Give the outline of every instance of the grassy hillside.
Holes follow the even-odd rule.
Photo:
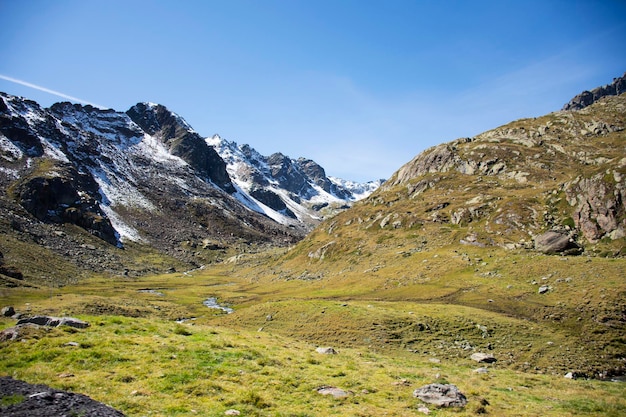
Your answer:
[[[37,270],[63,271],[68,279],[47,281],[45,274],[23,280],[30,288],[13,279],[0,289],[2,305],[13,305],[24,314],[75,315],[92,323],[88,329],[29,329],[20,340],[0,342],[0,373],[81,392],[112,405],[130,416],[159,415],[222,415],[231,408],[252,416],[419,416],[422,403],[411,396],[414,389],[433,382],[455,383],[471,402],[462,410],[431,409],[433,415],[562,416],[626,415],[623,382],[606,381],[626,372],[626,209],[626,100],[624,96],[607,98],[579,112],[559,112],[540,118],[517,121],[473,138],[463,139],[431,148],[400,169],[378,192],[326,222],[290,249],[214,251],[206,268],[163,275],[144,275],[155,270],[166,270],[172,260],[139,246],[127,246],[128,267],[144,277],[100,275],[84,277],[43,248],[34,261]],[[583,250],[580,256],[542,254],[534,248],[534,238],[549,230],[565,234]],[[29,245],[13,237],[3,249],[5,264],[28,270]],[[320,395],[316,390],[329,385],[349,392],[345,398]],[[470,358],[473,353],[489,353],[498,360],[491,365],[478,364]],[[233,315],[203,305],[209,297],[234,310]],[[333,346],[339,355],[322,355],[314,351],[317,346]],[[101,250],[80,242],[83,256]],[[1,318],[1,327],[14,325],[13,319]]]
[[[313,282],[303,285],[293,282],[259,286],[223,273],[198,271],[190,275],[175,274],[132,280],[91,280],[80,285],[50,290],[3,289],[1,299],[27,314],[75,315],[91,323],[90,328],[29,329],[20,340],[1,343],[0,374],[87,394],[132,416],[221,415],[231,408],[250,416],[417,416],[422,403],[411,396],[414,389],[433,382],[455,383],[470,401],[462,411],[430,408],[434,416],[485,414],[526,416],[601,415],[618,416],[626,412],[622,383],[567,378],[547,361],[538,369],[531,365],[533,358],[544,358],[557,351],[577,353],[567,334],[529,322],[475,308],[409,301],[391,292],[344,291]],[[201,302],[210,296],[235,308],[233,315],[204,307]],[[500,360],[490,365],[477,364],[468,357],[477,350],[491,352]],[[317,388],[330,385],[350,392],[346,398],[319,395]],[[325,355],[315,352],[317,346],[334,346],[338,355]],[[3,328],[14,324],[13,319],[0,319]],[[178,323],[173,319],[185,317],[197,319]],[[480,366],[488,368],[486,373],[475,372]]]

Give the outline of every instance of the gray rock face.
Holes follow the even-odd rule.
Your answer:
[[[159,136],[172,154],[180,157],[187,162],[201,174],[212,181],[224,190],[230,193],[234,193],[235,189],[226,170],[226,165],[214,149],[180,117],[161,105],[152,105],[144,103],[139,103],[127,111],[128,116],[143,129],[150,134]]]
[[[569,204],[575,208],[573,219],[576,225],[581,231],[584,237],[591,242],[595,242],[605,236],[613,238],[619,238],[626,235],[626,209],[624,205],[626,198],[626,183],[622,175],[614,173],[610,176],[598,175],[591,178],[578,178],[567,185],[566,194]]]
[[[451,384],[429,384],[414,391],[413,396],[429,404],[433,404],[442,407],[464,407],[467,403],[467,399],[464,394],[462,394],[456,386]]]
[[[50,223],[71,223],[79,226],[105,241],[112,244],[121,246],[117,234],[110,221],[101,209],[98,201],[91,196],[98,195],[98,186],[92,178],[87,175],[79,173],[76,169],[66,164],[57,163],[53,166],[54,176],[48,172],[28,178],[21,182],[17,188],[18,199],[21,205],[38,219]]]
[[[547,254],[557,254],[561,253],[566,254],[577,254],[581,252],[580,246],[573,241],[568,235],[555,231],[549,231],[535,237],[535,249],[540,252]]]
[[[613,95],[619,95],[626,92],[626,73],[620,77],[614,79],[612,83],[604,86],[598,87],[590,91],[584,91],[573,98],[569,102],[565,104],[562,110],[580,110],[594,103],[603,97]]]

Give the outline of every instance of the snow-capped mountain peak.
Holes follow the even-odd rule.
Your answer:
[[[351,203],[367,196],[376,189],[380,182],[374,182],[363,184],[327,177],[324,169],[312,160],[304,158],[293,159],[281,153],[275,153],[269,156],[262,155],[247,144],[239,145],[233,141],[229,141],[216,134],[205,139],[206,143],[213,147],[226,163],[228,174],[240,193],[246,196],[240,201],[253,210],[261,212],[281,223],[290,225],[295,222],[304,224],[309,229],[322,219],[350,206]]]
[[[289,244],[298,240],[322,219],[344,209],[373,190],[366,185],[328,178],[323,168],[313,161],[305,158],[293,159],[281,153],[264,156],[248,145],[239,145],[216,135],[206,138],[199,135],[182,117],[156,103],[138,103],[125,112],[65,102],[43,108],[33,101],[0,92],[0,191],[0,225],[13,224],[20,230],[31,229],[32,236],[47,236],[47,245],[62,254],[75,253],[59,240],[49,227],[65,229],[65,225],[74,225],[61,233],[76,235],[76,226],[107,243],[120,248],[132,241],[162,251],[175,258],[195,263],[201,255],[192,249],[198,245],[216,247],[245,243]],[[112,260],[106,268],[121,268]],[[81,262],[91,262],[86,255]]]

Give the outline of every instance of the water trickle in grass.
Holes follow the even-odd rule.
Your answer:
[[[206,307],[215,309],[219,309],[229,314],[233,313],[234,311],[232,308],[224,306],[218,304],[217,299],[216,297],[211,297],[206,299],[203,303]]]

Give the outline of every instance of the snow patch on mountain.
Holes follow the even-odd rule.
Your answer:
[[[342,188],[350,191],[354,197],[353,201],[357,201],[363,199],[367,197],[380,187],[385,180],[384,179],[380,179],[364,183],[360,183],[352,181],[346,180],[331,176],[328,176],[329,180],[333,183]]]
[[[7,138],[4,134],[0,133],[0,149],[1,153],[0,156],[7,161],[12,162],[19,160],[24,156],[22,150]]]
[[[303,224],[311,227],[326,217],[346,208],[353,202],[366,197],[380,185],[381,181],[372,182],[363,184],[325,176],[323,168],[310,160],[302,158],[295,160],[278,153],[270,156],[264,156],[248,145],[239,145],[235,142],[229,141],[217,135],[205,138],[206,143],[214,148],[226,164],[227,171],[237,189],[236,197],[250,209],[266,215],[274,220],[286,225]]]
[[[187,163],[180,158],[169,153],[163,143],[157,138],[149,134],[145,134],[142,140],[136,147],[136,152],[141,153],[159,163],[168,163],[168,162],[180,165],[186,165]]]
[[[118,233],[122,242],[130,241],[137,242],[142,242],[144,241],[137,230],[124,222],[117,212],[113,210],[110,206],[106,205],[101,205],[101,209],[106,215],[114,228]]]

